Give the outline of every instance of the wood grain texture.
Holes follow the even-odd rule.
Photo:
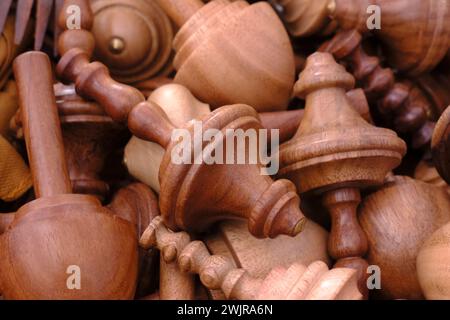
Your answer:
[[[95,39],[95,58],[107,65],[113,77],[122,83],[134,83],[158,76],[166,76],[173,71],[171,61],[173,57],[172,44],[174,34],[171,22],[156,2],[141,0],[96,0],[91,2],[93,14],[93,24],[92,33]]]
[[[298,97],[306,99],[305,115],[294,138],[280,147],[280,169],[279,176],[292,180],[300,193],[314,192],[323,195],[322,202],[331,214],[332,224],[328,252],[341,265],[358,266],[359,274],[367,265],[363,258],[367,249],[367,240],[358,223],[356,210],[360,201],[359,188],[382,184],[387,173],[398,165],[406,151],[406,144],[392,131],[375,127],[367,123],[351,106],[344,92],[354,87],[354,79],[342,66],[337,64],[330,53],[316,53],[308,57],[306,66],[295,86],[295,92]],[[363,277],[359,283],[361,291],[367,293],[367,287]]]
[[[450,187],[442,178],[439,174],[432,160],[433,159],[424,158],[417,166],[414,173],[414,178],[421,181],[443,188],[450,194]]]
[[[194,97],[190,91],[184,86],[176,84],[162,85],[149,96],[148,100],[158,104],[163,110],[170,121],[179,127],[183,126],[186,122],[203,117],[211,112],[209,105],[203,103]],[[164,153],[164,149],[158,144],[133,137],[126,146],[125,150],[124,161],[129,171],[134,177],[150,186],[156,191],[160,192],[160,186],[158,176],[159,167],[161,163]],[[269,130],[268,143],[270,144],[271,139],[270,134],[271,129],[279,130],[279,136],[280,142],[286,141],[295,134],[303,114],[303,110],[295,110],[291,111],[286,111],[259,113],[263,127]]]
[[[449,137],[450,129],[450,107],[448,107],[442,114],[439,120],[436,125],[433,135],[431,148],[432,147],[433,160],[439,173],[446,182],[450,184],[450,169],[449,165],[450,149]]]
[[[251,275],[258,278],[263,278],[267,276],[273,267],[280,266],[288,267],[293,263],[298,262],[304,265],[308,265],[316,261],[323,261],[329,266],[331,262],[327,252],[327,248],[328,232],[312,221],[308,221],[303,232],[294,238],[285,236],[281,236],[275,239],[257,239],[250,234],[245,223],[240,221],[224,221],[212,232],[203,238],[205,243],[212,254],[225,256],[233,260],[236,266],[244,269]]]
[[[260,175],[261,164],[209,164],[206,160],[199,164],[175,164],[171,159],[173,150],[177,145],[177,141],[171,141],[171,132],[175,128],[161,108],[152,102],[138,104],[130,113],[128,123],[130,129],[138,138],[156,142],[166,149],[159,173],[161,187],[160,198],[161,211],[165,221],[173,230],[180,229],[195,231],[202,231],[213,223],[226,217],[248,218],[250,231],[257,237],[275,237],[281,234],[294,236],[303,230],[305,219],[299,209],[299,199],[295,192],[293,184],[286,180],[272,181],[269,177]],[[221,107],[202,119],[202,126],[205,131],[211,128],[222,130],[230,128],[247,130],[251,128],[257,130],[261,128],[257,113],[253,108],[243,105],[234,105]],[[188,130],[190,137],[194,135],[194,123],[188,123],[184,128]],[[223,148],[226,136],[213,141]],[[221,181],[222,183],[212,188],[207,187],[211,181]],[[202,150],[208,146],[207,142]]]
[[[131,223],[135,228],[138,238],[140,238],[145,230],[153,219],[160,215],[157,197],[149,187],[141,183],[132,183],[120,189],[114,195],[111,202],[107,207],[118,216]],[[159,256],[157,250],[145,250],[139,247],[139,260],[138,279],[136,291],[136,297],[141,297],[154,292],[159,282],[158,268],[159,260]]]
[[[402,71],[415,75],[430,71],[440,62],[447,52],[450,44],[450,26],[448,22],[450,18],[450,3],[445,0],[428,0],[396,1],[394,6],[390,0],[334,0],[336,4],[331,16],[338,21],[340,28],[349,29],[355,28],[363,32],[367,32],[367,9],[369,5],[378,5],[381,9],[382,28],[373,31],[383,44],[390,64]]]
[[[349,30],[338,32],[332,39],[322,44],[319,51],[330,52],[339,61],[348,63],[351,71],[360,85],[364,90],[372,106],[377,108],[377,112],[385,125],[393,129],[400,134],[409,134],[412,138],[412,146],[417,149],[429,146],[431,140],[432,130],[432,125],[428,119],[427,112],[432,108],[431,104],[424,96],[420,89],[410,81],[398,81],[392,69],[383,67],[379,57],[368,55],[362,45],[362,36],[356,29]]]
[[[303,229],[306,220],[299,208],[300,201],[293,184],[287,180],[274,181],[268,177],[261,175],[262,164],[259,159],[258,164],[238,165],[208,165],[206,160],[200,165],[176,164],[171,161],[172,150],[179,144],[171,139],[172,131],[175,127],[169,120],[163,110],[156,104],[150,101],[144,101],[143,95],[136,89],[116,82],[109,76],[107,68],[99,62],[90,63],[87,55],[81,50],[75,48],[68,51],[61,59],[57,67],[58,74],[67,81],[75,81],[77,92],[81,95],[95,100],[104,107],[108,115],[116,121],[126,121],[131,132],[139,138],[158,143],[167,150],[159,170],[161,187],[160,198],[161,211],[166,223],[173,229],[180,228],[184,230],[199,231],[228,216],[249,219],[249,228],[254,235],[260,237],[275,237],[281,234],[296,235]],[[225,106],[213,112],[201,120],[204,132],[210,129],[225,130],[230,126],[234,129],[262,129],[257,112],[250,106],[241,104]],[[207,181],[224,181],[218,188],[207,188]],[[213,142],[223,148],[226,138],[223,134],[222,139]],[[189,132],[189,136],[193,136],[194,127],[192,123],[185,127]],[[236,154],[237,143],[233,152]],[[201,149],[207,148],[207,143]]]
[[[279,5],[283,8],[282,13],[282,17],[290,34],[295,37],[306,37],[314,35],[328,35],[337,29],[337,22],[332,20],[329,16],[333,8],[333,1],[327,0],[273,0],[273,2]]]
[[[15,77],[17,81],[20,106],[22,111],[24,130],[36,193],[39,198],[21,207],[16,214],[13,221],[0,239],[0,275],[1,291],[6,299],[132,299],[136,286],[138,261],[137,238],[135,227],[127,221],[114,215],[95,198],[91,196],[70,194],[70,181],[65,162],[61,131],[53,91],[50,60],[45,54],[31,51],[17,58],[14,65]],[[68,277],[75,271],[70,271],[70,266],[79,266],[81,290],[72,290],[68,284]]]
[[[93,53],[95,46],[95,39],[91,32],[94,18],[90,3],[88,0],[65,0],[63,5],[59,12],[58,19],[58,26],[59,30],[64,30],[59,34],[58,32],[58,40],[57,45],[59,54],[62,56],[68,51],[73,48],[78,48],[86,53],[90,57]],[[80,29],[77,28],[68,30],[69,26],[68,23],[73,22],[72,19],[73,12],[69,10],[71,6],[77,6],[80,11]]]
[[[382,288],[377,292],[379,297],[390,299],[420,299],[424,297],[417,278],[416,259],[420,249],[424,242],[435,231],[450,220],[450,204],[448,196],[444,189],[406,177],[396,177],[392,182],[388,182],[376,192],[365,198],[360,208],[360,222],[369,242],[369,248],[367,259],[370,264],[379,266],[381,270],[382,282]]]
[[[25,53],[15,60],[14,69],[19,95],[19,103],[22,109],[22,120],[31,169],[33,173],[33,181],[36,197],[49,197],[60,194],[68,194],[72,191],[66,163],[58,114],[52,87],[53,77],[50,68],[45,68],[49,63],[47,56],[34,53]],[[34,88],[35,96],[29,93],[30,88]],[[42,141],[46,142],[46,147],[42,148]],[[50,165],[54,163],[59,165]]]
[[[162,220],[157,218],[152,223],[141,238],[140,244],[145,248],[156,246],[165,248],[165,260],[169,262],[176,261],[182,271],[192,274],[198,274],[203,285],[212,290],[221,289],[228,299],[247,300],[318,300],[361,299],[362,296],[357,287],[357,281],[356,272],[351,269],[342,268],[329,271],[327,266],[323,261],[314,262],[307,267],[299,263],[294,263],[288,267],[274,267],[266,277],[258,278],[250,275],[245,269],[235,267],[234,263],[230,258],[219,255],[211,255],[203,242],[199,241],[190,241],[188,235],[183,232],[173,234],[164,226]]]
[[[268,3],[260,2],[250,5],[244,1],[230,2],[226,0],[216,0],[208,3],[202,7],[181,27],[176,36],[173,43],[176,53],[173,63],[176,70],[175,82],[186,86],[197,98],[211,105],[212,109],[225,105],[240,103],[251,105],[259,112],[286,110],[289,101],[295,76],[295,68],[293,51],[287,34],[280,20]],[[188,3],[182,0],[167,1],[182,13],[179,7],[183,7]]]

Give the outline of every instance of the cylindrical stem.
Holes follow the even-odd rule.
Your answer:
[[[22,112],[22,119],[24,132],[36,196],[37,198],[72,193],[71,184],[67,168],[60,125],[53,88],[53,81],[50,60],[44,53],[31,51],[21,55],[14,61],[14,74],[17,82],[19,102]]]
[[[199,0],[156,0],[156,1],[170,18],[174,21],[177,26],[180,27],[186,22],[200,9],[205,5]]]
[[[356,188],[343,188],[327,192],[323,198],[323,203],[329,211],[332,221],[332,229],[329,238],[328,250],[330,255],[337,261],[336,266],[352,268],[358,270],[358,282],[361,293],[367,297],[366,273],[368,264],[363,258],[367,252],[368,248],[368,242],[367,237],[359,224],[357,216],[357,209],[361,200],[360,191]]]

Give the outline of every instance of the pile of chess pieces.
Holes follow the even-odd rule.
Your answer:
[[[0,3],[0,294],[4,300],[27,299],[278,300],[450,299],[450,138],[450,1],[444,0],[370,0],[272,0],[268,1],[194,0],[65,0],[43,1],[5,0]]]

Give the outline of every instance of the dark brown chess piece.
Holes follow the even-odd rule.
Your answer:
[[[306,98],[306,107],[304,117],[295,137],[280,147],[280,169],[279,176],[292,180],[300,193],[314,192],[322,195],[322,202],[329,211],[332,219],[332,228],[329,240],[329,254],[337,261],[336,266],[344,266],[356,268],[359,272],[360,288],[364,295],[368,293],[365,278],[368,265],[364,258],[368,248],[367,239],[357,220],[357,208],[361,200],[360,188],[382,184],[387,173],[400,164],[402,158],[406,151],[406,145],[393,131],[374,127],[363,120],[350,104],[344,92],[354,86],[355,80],[342,66],[337,64],[330,53],[315,53],[308,58],[306,67],[295,86],[295,93],[298,97]]]

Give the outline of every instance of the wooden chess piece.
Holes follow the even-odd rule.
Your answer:
[[[141,0],[95,0],[90,2],[93,14],[92,33],[95,39],[95,58],[107,65],[113,77],[123,83],[134,83],[158,76],[167,76],[172,70],[172,52],[173,30],[171,22],[156,2]]]
[[[370,56],[366,53],[361,44],[362,38],[361,34],[357,30],[353,29],[351,30],[338,32],[332,39],[324,43],[319,50],[322,51],[332,53],[336,60],[348,62],[351,70],[357,81],[362,86],[370,101],[377,106],[378,112],[388,126],[400,134],[409,133],[412,137],[412,144],[416,149],[421,148],[430,143],[434,125],[428,120],[427,112],[431,107],[427,100],[421,94],[419,89],[414,85],[405,81],[400,82],[396,80],[393,70],[389,68],[383,68],[379,58],[375,56]]]
[[[17,58],[14,64],[15,77],[17,81],[20,105],[22,111],[24,130],[37,200],[24,205],[16,214],[14,220],[2,236],[0,242],[1,292],[6,299],[129,299],[133,297],[136,284],[138,258],[137,251],[137,235],[133,225],[121,218],[113,215],[110,210],[102,207],[97,199],[91,196],[71,194],[71,186],[65,161],[62,139],[52,85],[51,63],[45,54],[38,52],[28,52]],[[79,284],[68,282],[69,273],[81,272]],[[71,290],[72,286],[81,286],[79,290]]]
[[[53,7],[58,8],[61,1],[59,0],[44,0],[46,1],[38,0],[37,1],[31,0],[18,0],[17,2],[12,0],[3,0],[0,4],[0,34],[4,30],[6,21],[11,8],[15,6],[15,15],[14,13],[15,20],[14,43],[18,45],[24,42],[28,38],[31,33],[31,26],[30,21],[35,20],[34,31],[34,50],[40,50],[43,44],[48,25],[50,20]],[[33,7],[35,7],[35,19],[31,17]]]
[[[191,143],[188,147],[190,154],[198,148],[207,159],[200,164],[176,164],[172,159],[172,151],[179,146],[179,141],[171,141],[172,132],[175,128],[158,105],[150,101],[145,101],[143,95],[134,88],[115,82],[109,75],[106,67],[98,62],[90,63],[85,52],[75,48],[67,52],[61,59],[56,69],[61,78],[76,83],[76,90],[81,95],[95,100],[104,107],[108,115],[116,121],[126,121],[131,132],[141,139],[157,142],[166,150],[159,172],[161,186],[160,199],[161,213],[166,223],[173,229],[182,229],[190,231],[200,231],[218,220],[228,217],[248,218],[250,231],[257,237],[275,237],[282,234],[294,236],[301,232],[306,221],[299,208],[299,198],[295,191],[295,186],[288,180],[274,181],[267,176],[261,175],[263,168],[259,158],[256,164],[236,165],[206,164],[213,159],[212,150],[223,147],[226,141],[225,136],[214,140],[212,144],[207,143],[202,146]],[[232,129],[257,130],[262,128],[256,111],[251,107],[244,105],[233,105],[220,108],[203,118],[201,124],[203,132],[213,129],[220,130]],[[184,128],[191,142],[196,126],[191,123]],[[214,184],[218,181],[222,182],[213,188],[207,187],[210,183]],[[190,156],[190,163],[194,162]]]
[[[89,0],[65,0],[58,16],[58,26],[63,32],[59,34],[57,47],[60,55],[63,55],[72,48],[77,48],[84,51],[89,57],[92,56],[95,46],[95,41],[94,37],[90,31],[93,25],[93,14]],[[74,14],[80,14],[79,26],[73,25],[78,21],[74,21]],[[79,9],[79,13],[77,10],[73,11],[73,6]]]
[[[393,181],[388,182],[376,192],[366,197],[360,207],[359,216],[360,223],[369,240],[369,247],[367,259],[370,264],[380,266],[382,281],[381,290],[375,290],[379,297],[390,299],[422,299],[423,295],[417,278],[416,259],[422,245],[431,234],[450,220],[450,203],[448,195],[444,189],[406,177],[395,177]]]
[[[185,123],[194,119],[199,119],[203,116],[211,113],[209,105],[202,103],[192,95],[188,89],[183,86],[176,84],[169,84],[161,87],[156,90],[150,95],[148,100],[158,104],[163,110],[172,123],[178,127],[182,127]],[[124,162],[130,174],[140,181],[148,185],[158,193],[160,192],[159,173],[159,168],[164,156],[164,148],[154,142],[146,141],[135,136],[133,136],[125,148],[124,157]]]
[[[450,143],[449,139],[450,127],[450,105],[442,114],[439,120],[436,125],[433,135],[432,140],[432,148],[433,160],[439,173],[444,180],[448,183],[450,183]]]
[[[181,270],[193,274],[198,274],[202,283],[208,288],[214,290],[222,290],[227,299],[264,300],[286,299],[293,300],[318,300],[361,299],[362,297],[357,287],[357,279],[355,270],[343,268],[329,271],[327,266],[323,261],[316,262],[307,267],[299,263],[294,263],[288,268],[280,266],[273,268],[265,278],[258,278],[250,275],[245,269],[236,267],[230,258],[218,255],[211,255],[203,242],[199,241],[190,242],[190,237],[185,232],[173,233],[165,226],[160,218],[156,218],[145,232],[141,238],[140,243],[145,249],[154,246],[165,249],[163,255],[168,262],[177,261]]]
[[[158,0],[157,2],[180,29],[174,39],[173,46],[176,52],[173,64],[177,71],[175,82],[184,85],[200,100],[210,104],[213,109],[225,105],[240,103],[251,105],[259,112],[283,110],[287,108],[295,76],[295,68],[293,51],[287,34],[280,20],[268,3],[260,2],[250,5],[244,1],[213,0],[204,5],[201,0]]]
[[[306,98],[306,107],[304,117],[295,137],[280,147],[280,169],[279,176],[292,180],[300,193],[314,192],[322,195],[322,203],[329,210],[332,220],[332,227],[328,248],[330,256],[336,260],[339,267],[343,266],[354,267],[359,271],[360,289],[363,293],[367,291],[365,278],[368,265],[364,258],[368,248],[367,239],[357,220],[357,208],[361,200],[359,188],[382,184],[387,173],[400,164],[402,158],[406,151],[406,144],[391,130],[374,127],[363,120],[351,106],[344,92],[354,86],[354,79],[341,65],[337,64],[330,53],[315,53],[308,58],[306,67],[295,86],[295,93],[298,97]]]
[[[66,86],[58,82],[54,87],[55,96],[62,130],[65,154],[73,193],[82,194],[94,195],[103,201],[108,197],[110,188],[109,184],[101,177],[107,157],[112,156],[114,150],[125,143],[129,136],[126,127],[115,122],[105,114],[104,110],[97,104],[93,102],[84,100],[76,94],[73,86]],[[12,128],[18,137],[22,138],[20,112],[16,113]]]
[[[450,299],[450,275],[449,271],[450,257],[449,251],[450,241],[450,223],[447,223],[435,232],[429,237],[421,248],[417,260],[417,271],[419,283],[424,295],[427,299],[438,300],[446,300]]]

